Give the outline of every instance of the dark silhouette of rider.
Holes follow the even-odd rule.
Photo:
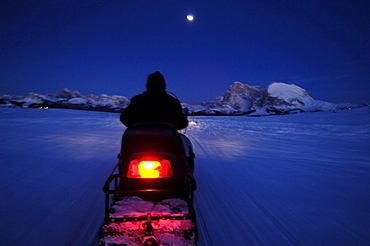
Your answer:
[[[158,71],[148,76],[146,87],[148,89],[144,93],[137,95],[132,98],[130,103],[123,113],[121,113],[120,119],[123,124],[128,127],[136,123],[155,122],[165,122],[171,124],[178,130],[186,128],[188,124],[188,120],[182,108],[179,100],[170,95],[166,91],[166,83],[163,75]]]

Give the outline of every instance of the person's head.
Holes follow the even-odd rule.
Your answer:
[[[164,77],[161,73],[157,71],[158,72],[153,73],[148,76],[146,87],[148,91],[165,91],[166,89],[166,83]]]

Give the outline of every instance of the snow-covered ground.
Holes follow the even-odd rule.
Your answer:
[[[195,203],[202,245],[370,245],[370,107],[334,113],[309,113],[280,116],[256,117],[196,117],[196,123],[189,126],[185,134],[193,141],[196,156],[196,176],[198,184]],[[0,109],[0,155],[1,159],[0,186],[0,245],[96,245],[96,234],[103,221],[104,211],[104,197],[101,187],[116,163],[120,145],[120,139],[125,127],[120,124],[118,114],[72,110]]]

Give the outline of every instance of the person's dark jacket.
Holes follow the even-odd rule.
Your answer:
[[[172,125],[179,130],[185,128],[188,124],[188,120],[182,109],[181,105],[179,100],[166,93],[165,91],[147,91],[142,94],[136,96],[131,99],[131,103],[129,105],[121,115],[120,119],[123,124],[128,127],[136,123],[153,122],[166,122]]]

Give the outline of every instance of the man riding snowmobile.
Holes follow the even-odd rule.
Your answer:
[[[188,124],[187,118],[183,111],[179,100],[166,93],[166,84],[163,76],[159,71],[149,75],[147,82],[147,91],[132,98],[131,103],[120,116],[121,122],[128,127],[123,134],[120,154],[118,163],[104,185],[103,190],[106,195],[105,223],[101,228],[99,236],[99,246],[124,245],[146,246],[151,245],[184,245],[195,246],[198,239],[194,205],[193,207],[194,192],[197,188],[194,176],[194,156],[191,143],[187,137],[177,131],[185,128]]]

